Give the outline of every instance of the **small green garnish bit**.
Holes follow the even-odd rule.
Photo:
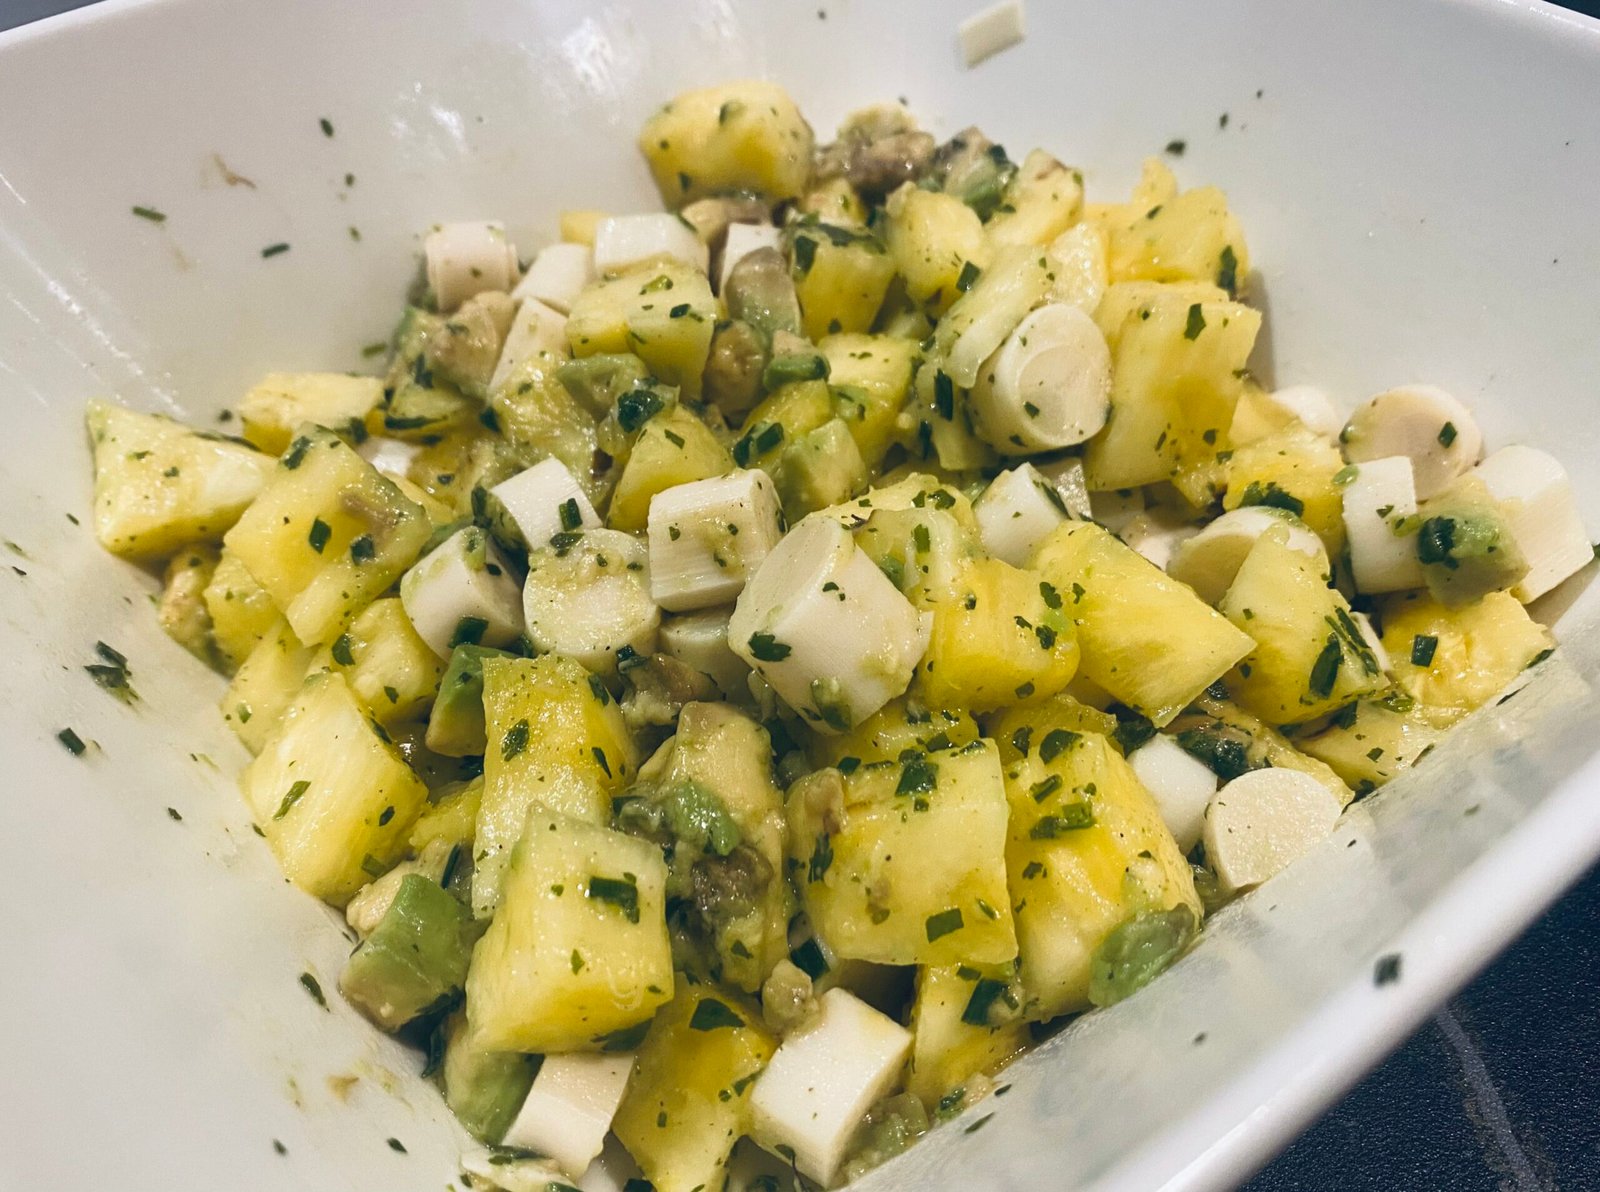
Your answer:
[[[989,978],[982,978],[977,981],[966,1005],[961,1014],[961,1021],[968,1025],[982,1027],[988,1026],[991,1009],[994,1004],[1007,991],[1005,982]]]
[[[376,555],[376,549],[373,539],[368,535],[360,535],[351,541],[349,552],[352,562],[359,564],[372,561]]]
[[[323,552],[331,536],[331,527],[320,518],[315,518],[311,524],[308,535],[308,541],[313,550],[319,554]]]
[[[298,979],[300,984],[318,1005],[325,1010],[329,1009],[328,1003],[320,984],[316,977],[308,971],[301,973]]]
[[[332,644],[330,648],[330,654],[334,661],[340,665],[348,667],[355,665],[352,650],[352,641],[348,633],[340,635]]]
[[[488,621],[481,617],[469,615],[460,618],[448,644],[451,649],[464,644],[479,644],[488,627]]]
[[[168,216],[159,210],[148,206],[136,205],[131,208],[132,213],[138,217],[157,224],[164,223]]]
[[[1452,422],[1446,421],[1438,433],[1437,440],[1441,445],[1447,448],[1451,446],[1458,436],[1458,431]]]
[[[1063,805],[1056,813],[1043,816],[1029,830],[1029,837],[1036,840],[1057,839],[1069,833],[1093,826],[1096,822],[1092,806],[1086,801]]]
[[[745,1024],[740,1016],[723,1002],[715,998],[708,997],[701,1000],[696,1006],[688,1023],[691,1030],[706,1032],[723,1028],[740,1028]]]
[[[903,760],[901,776],[896,787],[896,795],[905,795],[925,794],[934,790],[937,784],[938,765],[919,753],[914,753]]]
[[[501,744],[502,761],[509,762],[525,750],[529,740],[530,727],[528,719],[524,718],[519,720],[508,729],[503,736]]]
[[[56,738],[63,747],[76,757],[81,757],[87,749],[86,744],[72,728],[68,727],[61,730],[56,734]]]
[[[591,900],[603,902],[621,911],[630,923],[640,923],[639,891],[635,884],[622,880],[598,876],[590,876],[586,897]]]
[[[334,127],[331,121],[325,117],[319,118],[319,125],[325,137],[333,138],[334,134]]]
[[[260,255],[264,258],[270,258],[288,252],[290,248],[289,244],[284,242],[280,242],[264,247],[261,251]]]
[[[758,661],[771,662],[782,661],[790,655],[792,647],[787,644],[780,642],[770,633],[757,632],[751,635],[747,645],[753,657]]]
[[[310,787],[310,782],[306,780],[297,780],[289,788],[272,817],[274,821],[282,820],[298,802]]]
[[[569,498],[558,507],[558,514],[561,527],[563,531],[573,531],[579,529],[582,523],[582,516],[576,498]]]
[[[1207,326],[1201,303],[1193,303],[1188,310],[1184,334],[1184,339],[1192,341],[1198,338]]]
[[[1418,634],[1414,636],[1411,653],[1411,664],[1421,667],[1431,666],[1438,644],[1438,638],[1433,635]]]
[[[1080,737],[1078,733],[1063,729],[1053,729],[1045,736],[1039,745],[1039,758],[1047,763],[1052,761],[1063,752],[1072,746]]]
[[[925,924],[926,938],[929,943],[935,942],[940,938],[963,928],[964,922],[961,910],[957,908],[950,908],[928,917]]]

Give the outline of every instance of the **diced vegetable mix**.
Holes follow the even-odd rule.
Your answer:
[[[240,781],[255,822],[292,883],[340,908],[361,937],[338,986],[378,1027],[430,1040],[430,1067],[466,1128],[531,1178],[579,1178],[610,1125],[660,1192],[719,1186],[732,1144],[746,1134],[822,1185],[858,1174],[985,1093],[1037,1025],[1130,997],[1183,953],[1219,902],[1268,878],[1327,833],[1343,806],[1399,775],[1554,646],[1525,607],[1593,557],[1561,464],[1526,446],[1483,453],[1471,412],[1439,389],[1407,386],[1371,398],[1344,425],[1318,390],[1266,390],[1249,369],[1260,324],[1242,228],[1217,189],[1187,190],[1155,159],[1127,203],[1084,203],[1084,176],[1037,149],[1018,161],[974,128],[940,145],[897,106],[857,112],[825,146],[779,87],[752,81],[679,95],[646,123],[638,141],[670,214],[563,213],[559,239],[522,269],[502,224],[445,224],[428,234],[423,297],[403,310],[382,377],[274,372],[241,400],[242,440],[92,402],[95,532],[110,552],[166,566],[160,623],[186,648],[232,678],[220,709],[253,755]]]

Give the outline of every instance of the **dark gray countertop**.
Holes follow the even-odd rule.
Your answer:
[[[1600,872],[1598,867],[1487,970],[1245,1187],[1247,1192],[1432,1192],[1527,1192],[1600,1190]],[[0,0],[0,30],[84,5],[93,0]],[[1565,0],[1564,7],[1600,17],[1600,0]]]

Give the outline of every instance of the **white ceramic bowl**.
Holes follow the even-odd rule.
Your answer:
[[[1590,525],[1600,530],[1594,378],[1600,375],[1600,243],[1592,223],[1600,152],[1600,24],[1525,0],[1061,0],[1033,2],[1025,44],[967,72],[954,45],[967,2],[517,0],[167,0],[96,7],[0,37],[0,537],[16,552],[0,565],[0,689],[7,693],[0,858],[8,892],[0,1021],[0,1188],[440,1189],[455,1177],[459,1135],[409,1053],[386,1043],[336,999],[320,1010],[297,981],[308,970],[331,989],[347,944],[323,911],[285,885],[249,825],[230,778],[245,756],[212,709],[221,684],[158,632],[148,604],[151,578],[102,554],[68,515],[88,512],[81,404],[98,393],[204,420],[269,368],[359,368],[359,346],[385,336],[410,273],[419,230],[440,219],[503,217],[524,252],[551,238],[562,206],[628,207],[653,201],[632,137],[651,106],[685,86],[759,72],[783,81],[824,132],[853,105],[900,95],[940,134],[973,121],[1018,150],[1039,143],[1086,169],[1091,195],[1125,194],[1142,156],[1182,137],[1181,178],[1225,186],[1248,231],[1269,316],[1261,365],[1281,383],[1320,381],[1348,401],[1414,378],[1448,386],[1476,408],[1493,445],[1521,438],[1556,450],[1574,474]],[[1139,997],[1079,1022],[1008,1073],[1012,1088],[867,1181],[875,1188],[1218,1188],[1243,1178],[1536,914],[1600,850],[1596,598],[1579,595],[1561,619],[1565,659],[1345,820],[1332,841],[1212,923],[1202,945]],[[141,702],[124,709],[82,674],[98,638],[128,654]],[[1401,980],[1375,988],[1375,958],[1401,952]],[[53,739],[67,725],[96,745],[79,761]],[[160,227],[131,216],[134,203],[168,213]]]

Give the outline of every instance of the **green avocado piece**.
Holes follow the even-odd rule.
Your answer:
[[[418,874],[408,874],[402,881],[394,899],[377,928],[351,955],[340,977],[340,992],[378,1025],[392,1032],[460,992],[464,985],[473,946],[480,931],[463,903],[435,882]]]
[[[506,651],[465,643],[453,650],[431,713],[426,738],[428,748],[443,755],[459,757],[481,755],[486,749],[486,728],[482,697],[483,684],[482,669],[484,657],[508,656]]]
[[[1469,475],[1461,477],[1418,509],[1417,553],[1430,594],[1442,604],[1457,606],[1474,602],[1490,592],[1510,589],[1528,572],[1528,565],[1502,511],[1480,479]]]
[[[463,1015],[457,1014],[449,1022],[441,1072],[446,1102],[470,1134],[488,1145],[498,1144],[518,1112],[537,1072],[539,1057],[518,1053],[485,1050],[476,1043]]]

